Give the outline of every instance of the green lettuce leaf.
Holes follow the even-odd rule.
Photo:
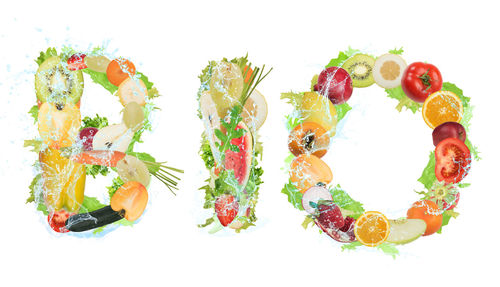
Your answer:
[[[417,180],[420,182],[424,185],[426,189],[430,190],[432,186],[437,179],[435,175],[435,166],[436,162],[435,160],[434,151],[432,151],[429,156],[429,160],[427,165],[424,169],[421,175],[421,177]]]
[[[24,144],[23,147],[32,147],[31,151],[34,152],[38,153],[39,152],[43,149],[43,141],[34,139],[35,140],[24,140]]]
[[[39,110],[38,105],[34,105],[29,111],[28,113],[33,117],[35,125],[37,123],[38,119],[38,114]]]
[[[337,114],[337,121],[339,122],[344,118],[348,111],[349,111],[352,109],[347,102],[344,103],[339,105],[335,105],[335,107]]]
[[[295,110],[299,110],[302,104],[302,100],[304,95],[304,93],[296,93],[292,91],[285,93],[281,93],[280,99],[285,100],[286,100],[287,103],[293,105],[293,106]]]
[[[124,183],[124,181],[119,177],[117,177],[112,180],[112,185],[108,187],[106,187],[108,191],[109,197],[110,198],[112,198],[114,194]]]
[[[87,175],[91,175],[93,178],[97,178],[95,177],[100,174],[101,175],[105,176],[109,174],[109,169],[107,166],[93,165],[86,165],[86,173]]]
[[[114,94],[118,89],[118,87],[112,84],[108,81],[107,74],[102,72],[98,72],[90,69],[82,69],[82,71],[90,76],[93,82],[100,85],[110,92],[112,94]]]
[[[56,49],[52,47],[49,47],[45,52],[41,51],[39,56],[35,61],[39,66],[47,59],[51,57],[56,56],[58,55]]]
[[[348,215],[353,218],[357,219],[360,215],[364,213],[364,209],[361,203],[352,199],[348,194],[348,193],[341,189],[340,185],[338,185],[330,189],[330,193],[332,194],[333,200],[339,207],[345,210],[352,212],[353,213]]]
[[[289,202],[296,208],[300,210],[304,210],[302,206],[302,194],[296,187],[296,186],[289,181],[283,188],[281,192],[282,193],[286,195],[287,195],[288,199]]]
[[[331,59],[329,63],[326,66],[326,68],[333,67],[341,67],[342,64],[349,58],[355,54],[360,52],[359,50],[353,49],[350,46],[347,50],[343,52],[339,52],[337,58],[335,58]]]
[[[97,198],[93,197],[84,196],[84,199],[80,208],[79,213],[86,213],[91,212],[106,206],[106,205],[101,203]]]
[[[401,48],[397,49],[397,48],[390,50],[389,51],[390,54],[402,55],[404,51],[402,46]]]
[[[87,117],[89,116],[84,117],[82,121],[82,125],[81,129],[89,127],[92,127],[100,129],[104,127],[108,126],[108,121],[106,117],[100,117],[97,113],[96,116],[93,118]]]
[[[401,86],[391,89],[385,89],[386,92],[388,97],[391,98],[398,100],[399,102],[396,108],[400,113],[401,111],[404,106],[407,110],[411,110],[414,114],[415,113],[421,109],[422,105],[422,104],[415,102],[406,96]]]

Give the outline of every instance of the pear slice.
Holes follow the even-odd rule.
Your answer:
[[[128,129],[126,125],[122,123],[123,124],[118,124],[107,126],[99,130],[95,135],[93,139],[93,150],[107,150],[125,152],[128,148],[129,145],[132,140],[134,134],[132,130]]]
[[[390,224],[390,233],[387,239],[387,242],[398,244],[405,244],[413,241],[423,235],[427,227],[425,221],[421,219],[411,219],[403,218],[401,219],[393,220],[389,220]]]
[[[205,128],[205,133],[208,139],[215,160],[219,163],[220,155],[219,151],[216,146],[215,143],[219,141],[215,135],[214,131],[221,128],[220,122],[220,118],[215,104],[209,91],[204,91],[201,95],[199,100],[200,108],[201,113]]]
[[[244,106],[244,109],[242,113],[243,120],[254,132],[258,130],[264,123],[267,117],[268,112],[268,108],[267,103],[263,95],[255,89],[247,100]]]

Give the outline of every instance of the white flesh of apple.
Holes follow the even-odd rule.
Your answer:
[[[421,236],[425,231],[427,226],[424,220],[420,219],[408,219],[404,218],[404,219],[393,220],[389,220],[390,224],[390,233],[387,239],[387,242],[398,244],[405,244],[415,240]]]

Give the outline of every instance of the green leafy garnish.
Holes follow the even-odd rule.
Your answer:
[[[147,167],[150,173],[163,183],[171,192],[175,195],[174,189],[177,190],[177,185],[180,178],[171,173],[173,172],[182,173],[184,171],[170,166],[165,165],[166,162],[157,162],[155,158],[148,153],[140,152],[127,152],[127,154],[134,156],[143,162]]]
[[[38,105],[34,105],[29,111],[28,113],[33,117],[35,125],[38,120],[38,114],[39,110]]]
[[[378,248],[377,249],[382,251],[383,252],[387,255],[391,256],[394,260],[398,254],[399,256],[399,252],[395,245],[390,243],[385,242],[376,247]]]
[[[427,165],[424,169],[421,176],[418,180],[420,182],[424,185],[426,189],[430,190],[432,186],[437,180],[437,179],[435,175],[435,166],[436,162],[435,160],[434,151],[432,151],[429,156],[429,160]]]
[[[286,100],[287,103],[293,105],[293,106],[295,110],[299,110],[302,104],[304,93],[296,93],[292,91],[285,93],[281,93],[280,99],[285,100]]]
[[[358,247],[363,245],[358,241],[352,241],[354,242],[347,243],[342,245],[341,248],[342,251],[350,250],[354,250]]]
[[[39,152],[43,149],[43,141],[34,139],[35,140],[24,140],[24,144],[23,147],[32,147],[32,150],[30,151],[38,153]]]
[[[397,48],[390,50],[389,51],[390,54],[402,55],[404,51],[402,46],[401,48],[397,49]]]
[[[56,56],[58,55],[56,49],[52,47],[49,47],[45,52],[41,51],[39,56],[35,61],[39,66],[46,60],[51,57]]]
[[[35,190],[39,187],[41,178],[42,177],[41,173],[35,176],[29,186],[30,192],[30,196],[27,198],[26,203],[28,203],[35,202],[36,198]]]
[[[326,68],[333,67],[339,67],[348,59],[355,54],[360,52],[359,50],[353,49],[350,46],[347,50],[343,52],[339,52],[338,57],[336,58],[331,59],[329,63],[326,66]]]
[[[333,198],[333,202],[338,205],[342,209],[350,211],[352,213],[348,215],[356,220],[364,211],[364,208],[363,208],[361,203],[352,199],[345,191],[341,189],[340,185],[338,185],[330,189],[330,194],[331,192]]]
[[[199,153],[207,169],[210,169],[215,166],[215,161],[209,142],[206,136],[202,135],[202,140],[200,148]]]
[[[101,208],[105,207],[107,205],[102,204],[97,198],[93,197],[84,196],[84,199],[80,208],[79,213],[86,213],[94,211]]]
[[[314,219],[311,215],[307,215],[304,220],[302,224],[301,224],[304,229],[307,229],[308,228],[310,224],[314,224]]]
[[[302,199],[303,195],[291,181],[290,182],[290,179],[288,183],[284,185],[283,190],[282,188],[281,193],[287,195],[288,199],[289,202],[296,208],[300,210],[304,210],[302,204]]]
[[[442,228],[447,225],[448,225],[451,218],[457,218],[459,214],[460,213],[455,212],[451,210],[447,210],[442,213],[443,217],[441,226],[437,232],[439,234],[443,233],[442,232]]]
[[[93,118],[91,118],[87,116],[83,118],[82,123],[82,128],[92,127],[100,129],[104,127],[108,126],[108,121],[106,117],[100,117],[97,113],[96,116]]]
[[[337,122],[339,122],[344,118],[348,111],[349,111],[352,109],[347,102],[342,103],[344,104],[335,105],[335,107],[337,114]]]
[[[407,97],[403,90],[401,86],[391,89],[385,89],[386,92],[389,98],[392,98],[398,100],[399,102],[395,109],[401,112],[404,106],[407,110],[411,110],[414,114],[415,113],[421,109],[422,105],[422,104],[416,102]]]
[[[241,122],[242,118],[241,113],[243,107],[236,105],[231,109],[230,114],[229,123],[221,119],[221,124],[226,130],[226,135],[219,129],[215,129],[214,133],[221,143],[217,142],[215,143],[221,153],[221,158],[218,162],[224,162],[225,154],[226,150],[230,150],[234,152],[240,152],[239,147],[231,143],[231,140],[241,138],[245,134],[246,130],[241,128],[236,130],[237,125]]]
[[[112,180],[112,185],[108,187],[106,187],[108,191],[109,197],[110,198],[112,198],[114,194],[124,183],[124,181],[119,177],[117,177]]]
[[[94,179],[98,174],[105,176],[109,174],[109,169],[107,166],[93,165],[86,165],[86,174],[89,175],[91,175]]]
[[[89,69],[82,69],[82,71],[90,76],[93,82],[100,85],[107,90],[112,94],[114,94],[118,89],[118,87],[110,83],[109,81],[106,73],[96,71]]]

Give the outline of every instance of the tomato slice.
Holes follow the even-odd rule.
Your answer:
[[[447,183],[458,183],[467,175],[471,164],[471,156],[470,151],[464,143],[458,139],[454,138],[449,138],[442,141],[436,146],[435,153],[436,164],[435,167],[435,175],[439,181],[444,181]]]
[[[61,233],[65,233],[69,232],[65,225],[66,220],[74,213],[70,213],[65,210],[61,210],[59,211],[51,212],[48,216],[48,222],[51,228],[55,231]]]

